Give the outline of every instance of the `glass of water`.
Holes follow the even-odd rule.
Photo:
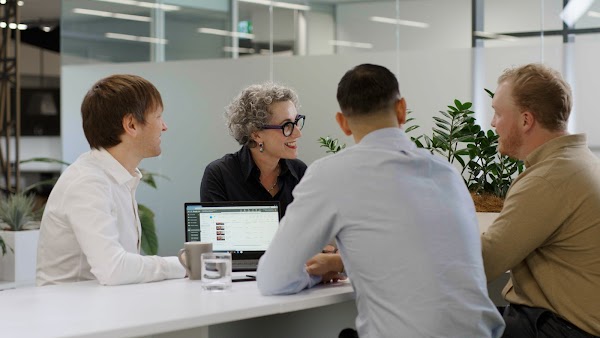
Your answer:
[[[232,268],[231,253],[208,252],[210,253],[202,253],[201,278],[202,287],[206,290],[211,291],[222,291],[229,290],[232,284],[232,280],[231,276],[232,272]]]

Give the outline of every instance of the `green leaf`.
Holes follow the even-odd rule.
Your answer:
[[[447,125],[450,125],[451,123],[445,120],[434,116],[433,119],[439,123]]]
[[[416,125],[412,125],[414,126],[409,126],[409,127],[405,129],[405,133],[411,132],[411,131],[416,129],[420,127]]]
[[[29,163],[33,162],[52,163],[60,164],[68,166],[70,165],[70,163],[60,160],[51,158],[43,157],[34,157],[36,158],[32,158],[24,160],[19,161],[19,164]]]
[[[449,119],[452,119],[451,115],[446,112],[442,111],[440,111],[440,113]]]
[[[158,251],[158,239],[156,234],[156,230],[154,218],[155,216],[153,212],[147,207],[141,204],[138,204],[138,213],[140,220],[142,230],[141,239],[141,248],[145,254],[150,255],[156,255]]]
[[[450,131],[450,127],[447,126],[447,125],[439,123],[436,123],[436,127],[437,126],[442,129],[449,131]]]
[[[449,139],[450,138],[449,134],[439,129],[435,128],[433,128],[433,131],[438,134],[442,136],[446,139]]]

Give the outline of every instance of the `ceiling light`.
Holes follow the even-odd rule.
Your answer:
[[[415,27],[420,28],[428,28],[430,24],[421,22],[405,20],[376,16],[372,16],[369,20],[376,22],[392,24]]]
[[[198,32],[201,33],[218,35],[225,36],[236,37],[248,39],[254,39],[254,34],[245,33],[239,32],[234,32],[217,29],[207,28],[198,28]]]
[[[251,53],[249,54],[255,53],[255,49],[253,48],[235,47],[225,46],[224,48],[223,46],[223,51],[227,52],[231,52],[231,53],[235,52],[244,53]]]
[[[48,26],[42,26],[41,29],[45,32],[50,32],[52,29],[52,27]]]
[[[147,8],[156,8],[161,9],[167,11],[176,11],[181,9],[181,7],[179,6],[163,4],[154,3],[141,1],[127,0],[94,0],[96,1],[113,3],[136,6]]]
[[[105,33],[105,37],[109,38],[116,39],[131,41],[135,41],[151,43],[158,44],[167,44],[169,40],[165,39],[157,38],[141,36],[130,35],[126,34],[112,33],[108,32],[110,33]]]
[[[7,24],[6,22],[0,22],[0,28],[5,28],[7,27],[11,29],[26,30],[28,26],[25,24],[21,24],[11,23]]]
[[[6,0],[0,0],[0,5],[5,5],[6,4]]]
[[[370,43],[353,42],[349,41],[335,40],[330,40],[329,43],[330,45],[346,47],[360,48],[367,49],[372,49],[374,46]]]
[[[567,26],[572,27],[575,23],[589,8],[593,3],[594,0],[570,0],[564,8],[562,12],[560,13],[560,17],[564,22]]]
[[[150,17],[134,15],[118,13],[103,11],[94,10],[79,8],[75,8],[71,11],[74,13],[88,15],[104,17],[110,17],[118,19],[137,21],[150,22],[151,18]]]
[[[588,11],[587,15],[591,17],[600,18],[600,12],[592,11]]]
[[[512,42],[519,40],[518,39],[518,38],[513,36],[488,32],[482,31],[475,31],[474,34],[476,36],[491,39],[495,39],[503,41]]]
[[[24,5],[24,1],[18,1],[17,4],[19,6],[23,6]]]
[[[268,6],[272,5],[274,7],[290,9],[302,10],[303,11],[308,11],[310,10],[310,6],[296,4],[292,4],[290,3],[277,1],[263,0],[239,0],[237,1],[251,3]]]

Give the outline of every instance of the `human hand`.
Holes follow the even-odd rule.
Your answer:
[[[324,281],[327,280],[334,280],[345,279],[341,274],[344,269],[343,263],[340,254],[326,254],[320,253],[309,259],[306,263],[306,271],[311,275],[322,276]]]
[[[328,244],[323,248],[322,253],[337,253],[338,250],[337,249],[334,245],[330,244]]]

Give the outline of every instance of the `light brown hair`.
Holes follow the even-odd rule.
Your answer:
[[[507,69],[498,79],[498,84],[508,82],[512,84],[512,96],[516,105],[523,111],[528,111],[532,113],[537,121],[546,129],[553,131],[564,131],[567,127],[567,123],[572,107],[572,96],[571,89],[569,85],[556,70],[541,64],[529,64],[519,67]]]

